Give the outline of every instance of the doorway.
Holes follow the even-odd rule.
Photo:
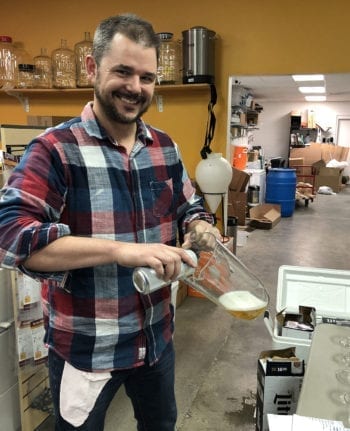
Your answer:
[[[337,118],[336,128],[337,132],[336,141],[338,145],[345,147],[350,148],[350,115],[338,115]],[[346,176],[350,177],[350,151],[347,159],[348,165],[344,170],[343,174]],[[349,184],[349,180],[347,183]]]

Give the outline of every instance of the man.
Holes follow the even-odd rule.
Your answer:
[[[43,292],[43,304],[46,327],[45,341],[49,347],[49,372],[56,419],[56,430],[103,430],[106,411],[117,390],[123,384],[132,402],[139,431],[174,431],[177,414],[174,391],[173,311],[170,285],[149,295],[140,295],[132,284],[132,271],[135,266],[150,266],[169,283],[177,278],[182,261],[194,265],[183,248],[175,247],[178,236],[188,248],[190,231],[219,233],[211,224],[212,219],[196,196],[181,160],[178,148],[165,133],[146,125],[140,118],[150,105],[155,87],[159,41],[150,24],[133,15],[121,15],[103,20],[95,32],[92,56],[86,58],[87,71],[94,86],[94,101],[86,105],[79,117],[49,130],[32,141],[19,165],[13,173],[3,191],[0,206],[0,261],[3,267],[16,268],[33,277],[47,281],[48,289]]]

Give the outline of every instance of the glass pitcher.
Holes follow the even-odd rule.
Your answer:
[[[206,297],[224,309],[233,316],[237,318],[248,320],[254,319],[263,313],[267,307],[269,300],[268,293],[261,282],[235,255],[210,233],[205,233],[191,237],[192,244],[191,249],[196,253],[198,261],[195,271],[191,274],[187,274],[181,279],[186,283],[201,293]]]
[[[264,312],[269,302],[269,297],[267,292],[260,280],[226,247],[212,234],[204,233],[197,236],[192,234],[191,241],[191,249],[186,250],[196,264],[196,268],[183,264],[178,278],[218,305],[233,316],[240,319],[250,320],[256,318]],[[159,277],[151,267],[136,267],[133,273],[133,282],[136,290],[142,294],[149,294],[170,284]]]

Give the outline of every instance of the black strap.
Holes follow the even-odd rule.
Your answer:
[[[205,159],[207,158],[207,154],[211,153],[210,144],[213,138],[215,130],[216,122],[216,118],[213,109],[217,101],[217,94],[215,84],[210,84],[211,95],[210,100],[208,106],[208,115],[204,145],[200,153],[202,158]]]

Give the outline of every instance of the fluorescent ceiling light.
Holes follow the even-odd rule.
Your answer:
[[[293,80],[298,82],[303,81],[323,81],[324,79],[324,75],[318,74],[312,74],[310,75],[292,75]]]
[[[305,96],[305,100],[309,102],[319,102],[326,101],[326,96],[323,96],[312,95],[308,96]]]
[[[305,94],[310,93],[325,93],[325,87],[323,86],[316,86],[314,87],[298,87],[298,89],[301,93]]]

